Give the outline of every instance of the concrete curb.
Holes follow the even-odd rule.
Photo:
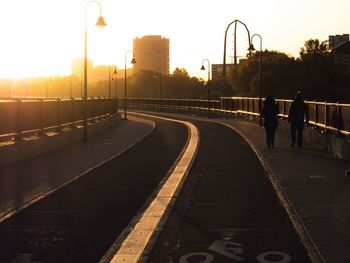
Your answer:
[[[100,263],[113,262],[146,262],[151,251],[170,214],[181,191],[184,183],[196,157],[199,147],[199,131],[193,124],[186,122],[165,118],[143,114],[136,114],[140,116],[147,116],[183,124],[187,126],[190,135],[187,140],[186,144],[182,151],[166,175],[159,184],[157,188],[134,217],[126,228],[122,232],[100,261]],[[188,163],[184,166],[182,163]]]
[[[80,126],[69,129],[66,129],[56,133],[49,135],[41,136],[37,137],[9,143],[4,145],[0,146],[0,167],[15,163],[32,157],[37,156],[68,145],[74,142],[81,141],[83,138],[83,128],[84,127]],[[112,117],[96,123],[89,125],[88,129],[89,137],[99,133],[107,130],[111,127],[117,126],[121,122],[120,116],[116,117]]]

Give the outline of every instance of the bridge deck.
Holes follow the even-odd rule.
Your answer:
[[[289,135],[277,131],[275,148],[269,149],[265,146],[264,129],[253,124],[226,119],[211,119],[232,126],[244,135],[261,155],[278,181],[283,190],[326,262],[350,262],[350,256],[347,251],[350,244],[350,229],[348,225],[350,218],[350,179],[344,176],[345,169],[349,169],[349,163],[335,159],[327,154],[313,150],[306,144],[302,149],[290,147]],[[117,153],[114,145],[121,144],[117,151],[121,151],[142,137],[151,129],[150,124],[142,124],[138,122],[130,122],[119,127],[118,134],[105,133],[99,137],[99,143],[94,145],[93,154],[87,155],[87,150],[79,147],[62,149],[51,154],[61,154],[61,161],[47,153],[46,157],[32,159],[24,166],[18,166],[5,167],[0,170],[0,216],[4,216],[14,209],[23,205],[34,198],[39,196],[61,184],[74,174],[78,174]],[[217,243],[211,250],[201,252],[211,254],[221,245]],[[85,164],[80,161],[88,157],[90,162]],[[81,159],[75,163],[72,156],[76,157]],[[24,176],[31,173],[34,177],[29,178]],[[108,152],[109,156],[101,154]],[[59,173],[63,178],[58,177]]]

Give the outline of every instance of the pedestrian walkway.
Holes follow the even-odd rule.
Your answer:
[[[345,176],[345,170],[349,168],[349,163],[344,161],[338,160],[326,153],[318,151],[312,149],[311,145],[305,144],[304,148],[292,147],[289,134],[279,131],[277,132],[276,137],[275,148],[267,148],[265,141],[265,137],[264,128],[247,122],[228,120],[219,120],[222,122],[229,124],[246,137],[262,155],[271,169],[296,212],[308,233],[325,261],[331,263],[350,262],[350,255],[347,250],[350,246],[350,178]]]
[[[75,180],[90,170],[123,152],[135,144],[152,131],[154,124],[153,122],[130,116],[128,121],[122,121],[115,127],[109,130],[90,137],[88,143],[77,142],[70,145],[24,161],[0,168],[0,221],[2,221],[8,216],[20,209],[43,197],[61,187]]]
[[[269,171],[276,180],[288,202],[291,205],[291,209],[296,212],[294,220],[301,222],[302,231],[311,238],[311,246],[315,245],[315,251],[319,253],[319,262],[335,263],[350,262],[350,255],[347,251],[350,246],[350,178],[345,176],[345,170],[349,168],[349,163],[335,158],[327,153],[313,150],[312,146],[305,143],[303,148],[291,147],[290,137],[288,133],[277,130],[275,144],[275,148],[268,148],[266,145],[264,128],[252,123],[230,119],[217,119],[213,118],[209,120],[222,123],[231,127],[242,135],[250,144],[265,163]],[[197,117],[191,117],[192,119],[209,121],[207,118]],[[184,115],[177,114],[172,116],[184,117]]]

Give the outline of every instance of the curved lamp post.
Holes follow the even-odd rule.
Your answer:
[[[125,93],[124,102],[124,120],[127,120],[127,61],[126,63],[127,57],[127,55],[130,51],[133,55],[133,57],[130,63],[135,65],[136,61],[134,58],[134,52],[131,50],[129,50],[125,52],[125,72],[124,89],[124,95]]]
[[[254,51],[255,49],[252,43],[254,37],[256,36],[260,38],[260,46],[259,63],[259,113],[261,113],[262,107],[262,39],[261,35],[257,34],[254,34],[251,38],[251,43],[249,49],[249,51]],[[261,118],[259,124],[262,125]]]
[[[210,96],[211,98],[210,89],[210,61],[207,59],[203,59],[202,61],[202,65],[201,70],[205,70],[204,63],[206,61],[208,65],[208,70],[207,68],[208,72],[208,118],[210,118]]]
[[[83,142],[87,142],[88,133],[87,130],[87,100],[88,96],[87,91],[87,8],[89,4],[94,3],[98,5],[99,6],[100,14],[97,21],[95,25],[98,27],[103,27],[107,25],[104,20],[103,16],[102,15],[102,9],[101,4],[97,1],[88,1],[85,6],[85,10],[84,37],[84,99],[84,127]]]
[[[155,73],[154,77],[157,78],[159,77],[160,85],[160,98],[159,111],[163,111],[163,83],[162,79],[163,77],[161,72],[157,73],[159,72],[155,72]]]
[[[228,25],[225,32],[224,42],[224,46],[223,65],[223,75],[225,78],[226,74],[226,47],[227,33],[229,29],[229,27],[233,24],[235,24],[234,33],[234,65],[237,65],[237,61],[236,42],[236,33],[237,23],[239,23],[243,25],[246,29],[248,34],[248,38],[249,46],[248,51],[252,43],[251,42],[250,33],[247,26],[242,22],[241,21],[237,19],[228,24]]]

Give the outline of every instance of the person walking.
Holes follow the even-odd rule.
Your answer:
[[[278,125],[277,115],[279,114],[279,110],[274,99],[270,96],[267,96],[267,97],[264,103],[264,106],[261,113],[260,118],[262,118],[263,119],[266,133],[266,141],[268,148],[273,147],[274,147],[275,135],[276,130]]]
[[[303,139],[303,134],[304,118],[308,124],[309,120],[308,111],[306,103],[303,100],[301,91],[298,91],[293,102],[292,103],[289,110],[288,118],[288,122],[291,123],[290,129],[291,133],[291,138],[292,144],[290,145],[294,147],[296,142],[300,148],[302,147]]]

